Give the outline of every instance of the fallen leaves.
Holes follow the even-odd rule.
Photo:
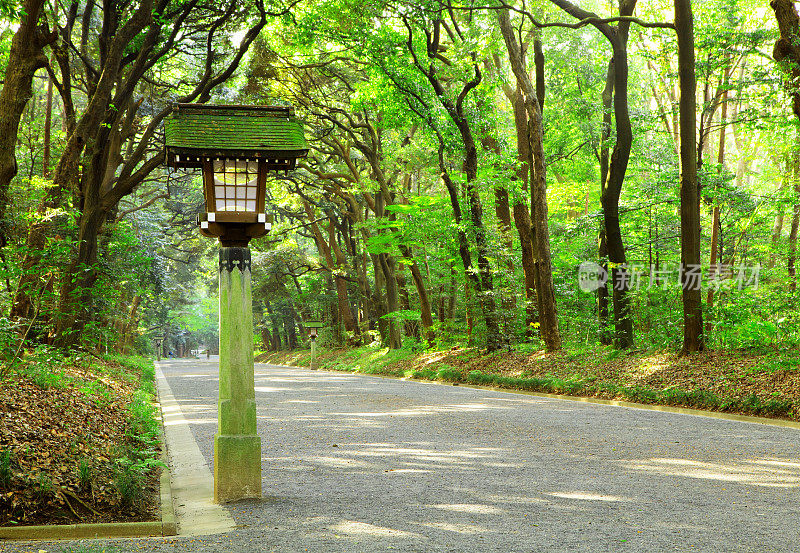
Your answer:
[[[80,388],[83,383],[97,381],[99,377],[82,368],[63,380],[63,387],[41,388],[26,376],[16,375],[0,383],[0,451],[11,451],[11,481],[0,484],[0,525],[41,524],[150,520],[156,503],[151,499],[139,510],[125,512],[120,509],[118,495],[113,485],[115,453],[122,453],[126,438],[127,405],[137,385],[129,378],[110,379],[104,374],[102,388],[114,394],[114,402],[98,402],[96,397]],[[88,487],[79,477],[79,466],[82,462],[91,468],[91,483]],[[147,485],[155,492],[155,481]]]

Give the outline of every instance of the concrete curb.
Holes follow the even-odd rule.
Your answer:
[[[546,398],[638,409],[696,416],[741,422],[791,428],[800,430],[800,422],[783,419],[777,419],[712,411],[655,404],[647,404],[590,397],[545,393],[493,386],[479,385],[461,382],[457,383],[427,380],[376,374],[368,374],[355,371],[310,368],[306,366],[297,366],[281,365],[261,362],[257,364],[282,368],[311,370],[336,374],[350,374],[368,377],[381,378],[426,384],[452,386],[517,394]]]
[[[168,464],[166,440],[163,438],[163,447],[161,453],[161,459],[166,466],[162,470],[160,478],[160,521],[142,522],[53,525],[9,527],[0,527],[0,540],[38,540],[104,538],[130,538],[177,535],[177,524],[174,510],[171,485],[171,476]],[[165,436],[163,415],[159,404],[159,416],[162,432],[162,437]]]

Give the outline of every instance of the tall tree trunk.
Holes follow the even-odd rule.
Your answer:
[[[793,206],[793,214],[788,241],[789,251],[787,266],[789,281],[789,288],[790,292],[794,293],[797,287],[796,270],[796,256],[797,250],[798,228],[800,225],[800,203]]]
[[[357,327],[352,312],[349,301],[346,281],[341,275],[335,274],[338,266],[334,261],[331,245],[324,238],[315,220],[316,220],[313,210],[308,202],[304,201],[304,208],[309,220],[312,221],[311,226],[318,249],[324,258],[329,271],[333,276],[335,284],[340,317],[345,326],[345,330],[349,332],[355,332]],[[333,222],[329,220],[329,238],[335,243],[335,234],[333,234]]]
[[[11,42],[3,85],[0,95],[0,247],[5,247],[8,231],[7,210],[9,202],[8,194],[11,181],[17,174],[17,165],[15,153],[20,120],[27,103],[32,97],[32,81],[36,71],[47,65],[47,59],[43,52],[44,47],[53,42],[56,37],[55,33],[50,33],[45,25],[38,25],[45,4],[44,0],[25,0],[20,7],[23,14]]]
[[[589,12],[566,0],[550,0],[556,5],[577,19],[584,20],[588,19],[608,40],[612,48],[612,58],[614,76],[613,99],[616,140],[609,164],[609,171],[605,187],[601,195],[601,203],[603,210],[605,233],[609,261],[611,265],[611,280],[615,327],[615,343],[618,348],[627,349],[633,346],[633,327],[629,293],[631,280],[628,273],[624,244],[622,238],[619,216],[619,201],[630,156],[633,138],[628,103],[628,63],[627,50],[630,22],[623,20],[613,27],[593,13]],[[619,0],[619,15],[624,18],[632,15],[636,5],[636,0]]]
[[[401,265],[396,268],[396,277],[400,300],[400,303],[403,310],[410,311],[412,308],[410,296],[407,286],[406,279],[404,272],[404,267]],[[404,319],[404,334],[419,340],[421,336],[419,324],[415,321],[407,319]]]
[[[540,334],[548,351],[560,350],[562,344],[558,323],[553,282],[549,239],[545,165],[541,105],[527,71],[523,64],[522,51],[510,23],[509,10],[503,9],[498,11],[498,17],[502,33],[506,44],[513,73],[523,93],[528,122],[528,140],[530,147],[531,187],[531,209],[532,229],[534,237],[534,253],[536,261],[537,295],[539,310]]]
[[[265,307],[273,330],[271,348],[274,351],[278,351],[282,348],[280,332],[280,319],[277,313],[273,310],[269,301],[265,301]]]
[[[797,242],[798,240],[798,228],[800,225],[800,202],[793,205],[793,212],[788,241],[788,252],[787,269],[789,280],[789,289],[793,294],[796,290],[797,286],[796,273]],[[791,177],[796,198],[800,198],[800,123],[796,128],[796,137],[791,159]]]
[[[532,337],[538,320],[538,302],[536,292],[536,268],[531,217],[523,195],[515,193],[513,207],[514,221],[520,240],[522,265],[524,276],[526,301],[525,316],[526,337]],[[516,177],[522,184],[523,191],[528,191],[529,173],[530,147],[528,138],[527,117],[521,91],[517,88],[513,105],[515,121],[517,149],[519,162]]]
[[[462,169],[466,178],[466,193],[469,210],[469,220],[474,230],[477,259],[477,275],[472,279],[486,329],[486,347],[488,352],[498,351],[503,345],[498,321],[492,272],[489,260],[490,250],[483,221],[483,209],[481,200],[476,184],[478,164],[477,148],[471,125],[464,112],[464,101],[470,92],[480,84],[482,77],[474,52],[470,52],[473,64],[474,76],[462,88],[455,102],[451,100],[443,82],[437,74],[437,69],[433,63],[423,64],[417,56],[413,38],[413,30],[408,19],[404,18],[404,22],[410,33],[407,46],[417,68],[427,79],[440,103],[458,130],[464,147],[464,158]],[[443,156],[445,141],[432,119],[428,121],[437,134],[439,142],[439,163],[442,179],[447,187],[457,222],[461,224],[461,213],[456,185],[452,182]],[[433,20],[434,29],[432,34],[425,28],[428,51],[438,52],[442,20]],[[459,231],[459,248],[466,274],[470,272],[469,268],[472,264],[469,248],[465,233]]]
[[[715,197],[713,200],[713,210],[711,230],[710,263],[709,270],[714,272],[713,278],[719,279],[719,268],[717,265],[717,260],[720,224],[720,213],[719,200]],[[720,176],[724,171],[725,147],[728,91],[726,81],[721,103],[718,156],[717,162],[720,170]],[[713,309],[714,301],[714,286],[709,286],[707,293],[706,305],[707,313]],[[707,321],[705,327],[706,338],[710,335],[711,329],[711,322]]]
[[[600,193],[601,199],[605,193],[609,172],[609,142],[612,130],[612,110],[614,82],[614,63],[613,56],[608,65],[606,80],[602,94],[603,114],[599,160],[600,164]],[[599,341],[601,345],[611,345],[613,341],[613,332],[609,320],[609,309],[608,248],[604,222],[598,236],[598,256],[604,272],[598,284],[598,307]]]
[[[470,215],[470,220],[474,229],[477,253],[477,264],[480,282],[480,286],[476,291],[486,327],[486,339],[487,351],[492,352],[501,348],[503,342],[499,326],[492,271],[489,263],[490,249],[483,222],[483,208],[479,193],[475,183],[477,176],[477,149],[469,129],[464,121],[460,128],[466,151],[464,165],[467,183],[466,189]]]
[[[400,245],[400,250],[404,258],[411,261],[410,269],[420,302],[421,321],[425,331],[425,338],[430,344],[434,340],[435,334],[432,330],[433,321],[429,297],[422,274],[410,248],[404,245]],[[443,306],[439,311],[443,311]],[[439,317],[444,317],[441,313]]]
[[[699,192],[697,178],[697,160],[695,156],[696,126],[696,90],[693,18],[690,0],[674,0],[675,14],[675,26],[677,35],[680,94],[679,107],[680,111],[681,219],[681,278],[683,302],[684,336],[681,354],[702,351],[704,347],[701,295],[700,230]]]
[[[769,266],[771,268],[775,266],[777,258],[777,253],[783,228],[785,215],[785,208],[783,202],[783,195],[784,191],[787,187],[786,185],[789,178],[788,170],[787,172],[782,180],[777,193],[779,200],[777,208],[778,210],[773,227],[771,237],[771,248]]]
[[[42,176],[46,179],[50,178],[51,173],[50,169],[51,159],[51,136],[53,96],[53,82],[52,77],[48,77],[48,81],[46,93],[46,107],[44,127],[42,169]]]
[[[618,348],[627,349],[633,346],[633,328],[629,294],[630,286],[625,250],[621,232],[619,213],[619,201],[632,146],[632,132],[628,104],[627,22],[619,22],[616,39],[612,41],[614,72],[614,90],[613,101],[616,139],[609,166],[609,173],[606,186],[601,197],[609,261],[611,265],[611,279],[615,327],[615,343]],[[624,2],[620,3],[620,16],[628,16],[632,14],[635,2]]]
[[[98,197],[85,197],[79,225],[79,238],[78,254],[67,270],[59,295],[59,305],[55,320],[55,334],[52,341],[56,347],[70,347],[82,339],[82,333],[86,324],[95,313],[92,289],[98,277],[96,266],[98,259],[98,240],[105,220],[106,212],[100,208]]]

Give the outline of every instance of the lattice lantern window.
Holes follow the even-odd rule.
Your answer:
[[[218,237],[223,247],[246,247],[250,239],[265,235],[271,228],[271,217],[265,213],[266,180],[269,172],[287,172],[295,168],[297,159],[307,156],[308,148],[303,135],[302,124],[289,106],[249,106],[233,105],[177,104],[164,124],[166,163],[174,168],[202,168],[205,209],[198,214],[197,221],[201,234],[208,237]]]
[[[225,159],[213,160],[213,171],[214,205],[210,207],[216,212],[236,212],[255,213],[259,212],[259,162],[255,160]]]

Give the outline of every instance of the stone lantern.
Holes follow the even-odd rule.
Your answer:
[[[218,428],[214,441],[214,500],[219,503],[261,497],[261,443],[256,428],[256,410],[254,384],[253,332],[250,240],[266,234],[271,228],[271,219],[265,211],[266,179],[270,171],[288,171],[295,168],[297,159],[306,156],[308,151],[301,124],[291,107],[185,104],[177,104],[165,123],[166,164],[174,168],[201,168],[203,173],[204,211],[198,214],[197,221],[201,234],[219,239],[220,338]]]

